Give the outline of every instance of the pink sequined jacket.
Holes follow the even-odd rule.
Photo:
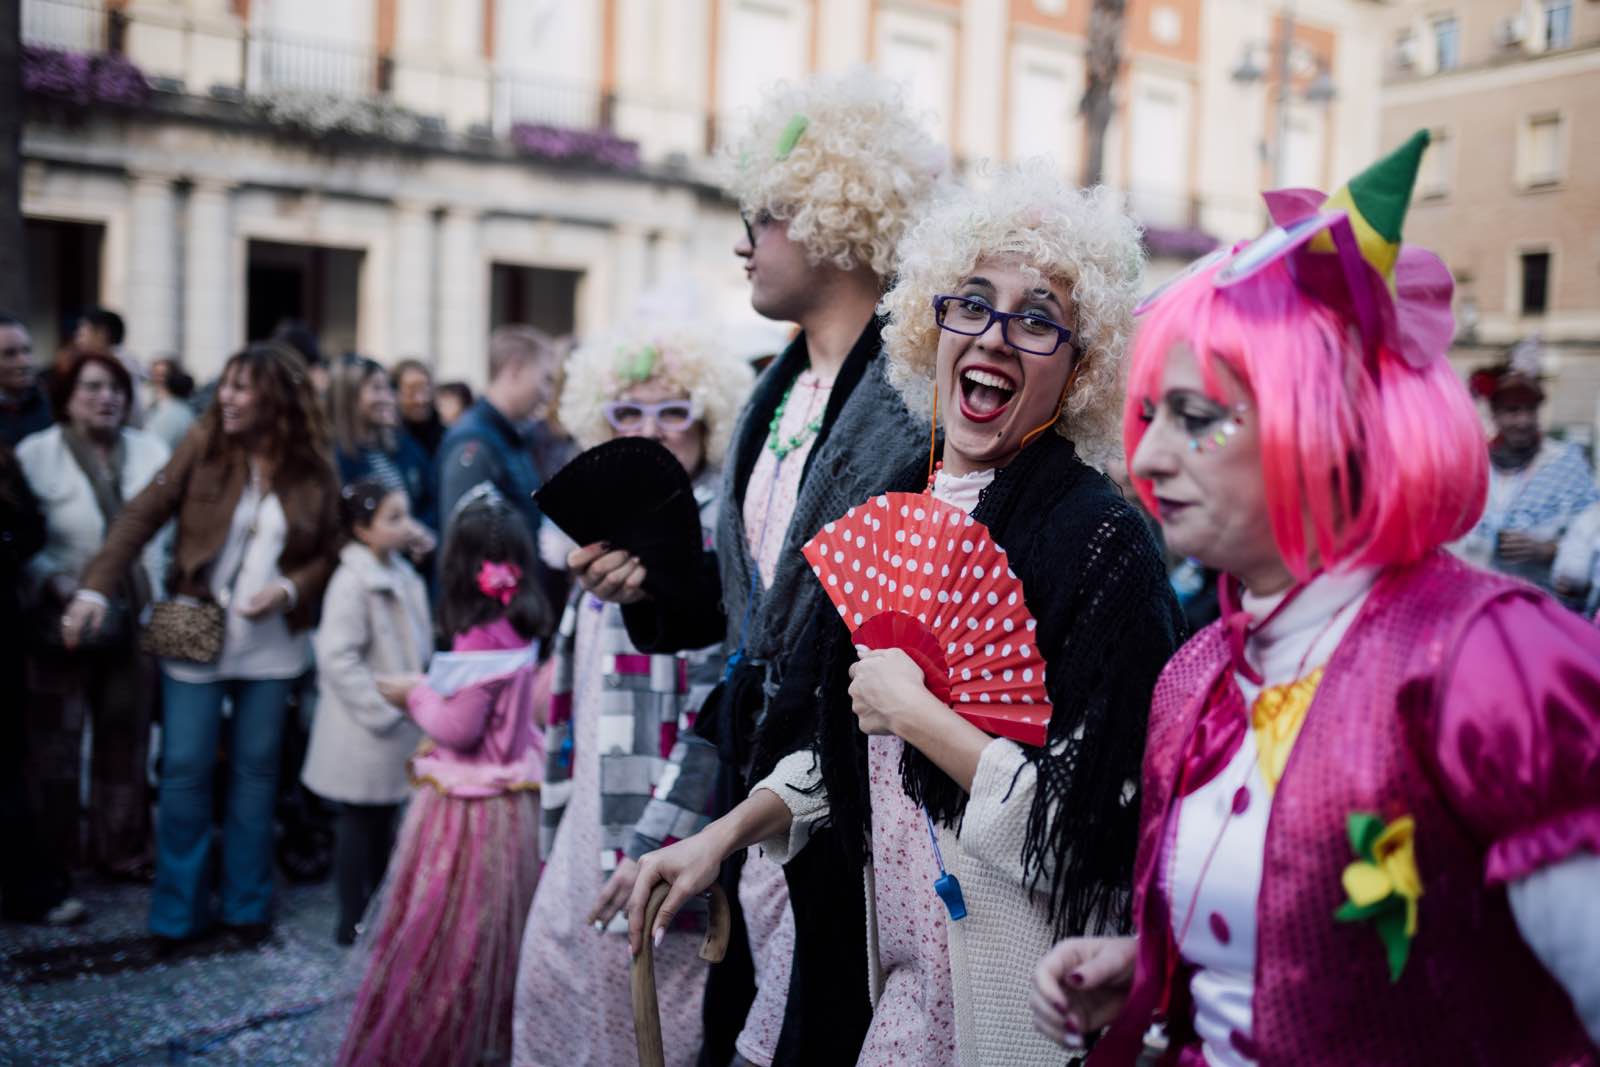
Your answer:
[[[459,798],[483,798],[520,790],[538,790],[544,765],[543,733],[535,717],[535,671],[531,661],[520,668],[466,685],[445,697],[425,684],[414,687],[407,702],[410,715],[429,737],[409,764],[413,782]],[[457,636],[453,652],[485,652],[526,648],[529,643],[503,618]]]
[[[1599,1062],[1566,994],[1524,943],[1513,921],[1505,885],[1581,851],[1600,854],[1600,632],[1523,583],[1480,571],[1438,552],[1415,565],[1386,571],[1328,664],[1274,799],[1260,890],[1251,1054],[1263,1067],[1282,1065],[1593,1065]],[[1203,630],[1168,664],[1154,693],[1143,779],[1143,807],[1133,909],[1141,936],[1134,986],[1123,1012],[1090,1059],[1095,1067],[1134,1063],[1173,964],[1171,926],[1160,877],[1176,814],[1179,767],[1216,766],[1228,730],[1207,713],[1229,704],[1216,696],[1232,682],[1230,651],[1222,623]],[[1346,897],[1340,874],[1353,858],[1346,817],[1361,811],[1415,818],[1415,858],[1423,890],[1409,962],[1392,984],[1383,945],[1369,923],[1334,921]],[[1172,982],[1170,1065],[1193,1040],[1185,969],[1179,966]]]

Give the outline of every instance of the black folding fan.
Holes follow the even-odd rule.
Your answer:
[[[576,456],[533,496],[542,513],[580,546],[604,541],[637,557],[647,570],[646,587],[658,591],[662,580],[682,576],[700,566],[704,547],[698,508],[690,480],[677,458],[660,443],[646,438],[626,437],[603,443]]]

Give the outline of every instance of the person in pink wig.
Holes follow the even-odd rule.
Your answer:
[[[538,638],[549,635],[551,612],[536,582],[534,545],[518,513],[487,484],[464,495],[449,520],[441,561],[438,621],[452,651],[434,655],[427,675],[380,675],[377,687],[428,736],[409,763],[414,792],[390,862],[388,876],[356,946],[368,960],[336,1062],[343,1067],[387,1067],[398,1064],[465,1067],[508,1064],[511,1060],[513,1001],[521,938],[538,879],[539,793],[544,761],[539,685],[536,668]]]
[[[1470,397],[1449,366],[1451,276],[1434,255],[1400,243],[1404,213],[1427,135],[1419,134],[1329,198],[1304,189],[1267,194],[1276,227],[1256,242],[1213,255],[1146,303],[1133,350],[1124,424],[1134,483],[1174,550],[1222,571],[1223,617],[1178,651],[1155,688],[1146,750],[1133,904],[1137,938],[1075,938],[1057,944],[1037,966],[1032,1001],[1036,1027],[1072,1048],[1106,1026],[1088,1059],[1091,1065],[1596,1064],[1600,1007],[1600,633],[1528,584],[1468,566],[1440,549],[1472,527],[1485,505],[1486,461]]]

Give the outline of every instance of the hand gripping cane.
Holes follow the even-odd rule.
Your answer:
[[[653,964],[653,932],[658,913],[669,891],[669,885],[662,881],[653,888],[646,907],[641,950],[633,959],[631,966],[632,1006],[640,1067],[665,1067],[659,1008]],[[701,958],[711,962],[718,962],[725,956],[730,937],[730,918],[728,901],[722,887],[714,883],[710,889],[708,930],[699,954]]]

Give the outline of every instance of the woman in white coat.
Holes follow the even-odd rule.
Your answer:
[[[368,479],[347,485],[341,492],[341,516],[351,541],[344,547],[324,599],[322,620],[314,641],[320,693],[301,781],[316,794],[339,804],[335,867],[340,909],[335,939],[341,945],[353,944],[357,924],[382,880],[393,843],[398,813],[411,788],[406,765],[422,738],[422,731],[403,714],[404,696],[389,680],[424,671],[434,643],[425,585],[402,555],[416,531],[405,492]]]
[[[159,595],[169,552],[170,529],[153,538],[120,581],[113,612],[92,640],[69,652],[62,645],[59,618],[76,591],[83,568],[100,550],[112,520],[166,465],[170,451],[158,438],[126,425],[133,385],[127,370],[112,356],[85,352],[71,357],[54,374],[50,391],[59,422],[22,440],[16,455],[46,517],[47,545],[28,562],[36,643],[27,681],[28,755],[41,840],[52,842],[63,867],[86,858],[110,876],[148,879],[151,869],[149,801],[145,767],[155,690],[154,665],[137,647],[136,626],[142,608]],[[93,721],[88,855],[78,857],[80,755],[85,723]]]

